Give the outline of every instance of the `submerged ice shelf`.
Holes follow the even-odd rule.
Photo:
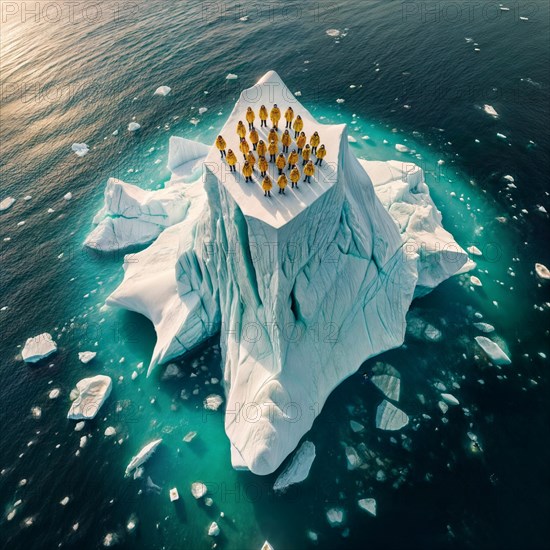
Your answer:
[[[232,150],[239,152],[235,129],[247,109],[277,103],[284,113],[289,104],[303,118],[306,135],[318,131],[328,153],[322,168],[317,170],[310,186],[305,183],[283,195],[265,198],[258,182],[245,183],[239,171],[231,173],[216,148],[175,137],[170,140],[169,167],[173,175],[165,190],[149,195],[121,182],[109,181],[105,207],[97,221],[119,218],[120,205],[132,212],[131,227],[104,222],[101,228],[101,243],[124,243],[125,247],[154,239],[154,243],[124,264],[125,278],[107,302],[143,314],[153,322],[158,337],[149,369],[183,354],[219,332],[224,364],[224,385],[226,396],[225,430],[230,440],[232,465],[262,475],[275,471],[308,431],[332,390],[360,367],[366,359],[403,344],[406,314],[414,297],[428,292],[451,275],[469,269],[468,256],[441,225],[441,216],[431,199],[420,168],[407,163],[358,161],[349,148],[346,125],[320,125],[289,91],[276,73],[270,71],[253,87],[244,91],[221,132]],[[266,139],[267,132],[261,128],[260,139]],[[114,191],[122,200],[112,201]]]

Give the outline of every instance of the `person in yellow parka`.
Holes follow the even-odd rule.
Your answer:
[[[250,140],[253,146],[253,150],[256,150],[258,142],[259,142],[259,135],[256,129],[252,128],[249,135]]]
[[[268,113],[267,109],[265,105],[261,105],[259,112],[259,117],[261,121],[261,127],[266,127],[267,129],[267,123]]]
[[[239,148],[243,155],[245,160],[246,160],[247,155],[250,150],[250,148],[246,140],[247,139],[241,138]]]
[[[283,172],[278,178],[277,182],[279,189],[279,194],[285,194],[285,189],[288,185],[288,181],[286,176]]]
[[[262,187],[264,191],[264,196],[271,197],[272,182],[269,176],[265,176],[262,183]]]
[[[272,122],[273,127],[278,131],[278,123],[281,117],[281,112],[276,103],[274,105],[270,113],[270,118]]]
[[[294,112],[290,105],[285,113],[286,126],[285,127],[290,129],[292,126],[292,122],[294,118]]]
[[[227,153],[226,159],[229,166],[231,172],[236,172],[236,168],[235,166],[237,162],[237,158],[236,156],[230,148]]]
[[[289,169],[297,163],[299,158],[298,154],[295,149],[293,149],[288,158],[288,167]]]
[[[216,145],[221,154],[221,158],[225,158],[223,157],[226,156],[226,143],[224,139],[221,135],[218,135],[217,139],[216,140]]]
[[[281,175],[286,165],[286,161],[285,157],[282,153],[280,154],[279,154],[276,160],[276,165],[279,170],[279,175]]]
[[[301,132],[299,136],[296,140],[296,144],[298,149],[298,154],[301,154],[304,147],[307,141],[307,140],[306,136],[304,132]]]
[[[324,158],[326,155],[326,150],[324,145],[321,145],[316,154],[317,159],[315,165],[319,164],[319,166],[322,166],[322,162]]]
[[[309,161],[304,168],[304,172],[305,176],[303,181],[309,183],[311,183],[311,176],[313,176],[315,172],[315,168],[312,161]]]
[[[245,162],[242,169],[243,176],[245,177],[245,182],[252,182],[253,167],[251,166],[249,162]]]
[[[268,162],[275,162],[276,160],[276,155],[278,152],[278,145],[276,141],[272,140],[271,140],[268,147],[268,151],[270,155],[270,161]]]
[[[268,167],[268,163],[265,157],[266,156],[260,156],[258,162],[258,167],[260,171],[261,177],[265,177],[267,173]]]
[[[297,166],[295,165],[294,165],[290,173],[290,179],[292,184],[292,188],[298,188],[298,183],[300,179],[301,175],[299,170]]]
[[[256,161],[254,154],[252,151],[250,151],[247,156],[247,162],[251,165],[253,170],[254,170],[255,165]]]
[[[283,146],[283,153],[288,153],[289,147],[292,142],[292,139],[288,129],[287,130],[286,129],[281,137],[281,141]]]
[[[296,139],[302,130],[304,125],[303,120],[300,115],[297,115],[297,116],[294,122],[293,127],[295,134],[294,138]]]
[[[264,141],[263,140],[259,140],[257,147],[257,152],[259,156],[266,156],[267,151],[267,147]]]
[[[320,141],[320,137],[318,133],[319,132],[314,132],[310,139],[310,144],[312,148],[312,153],[316,155],[317,148],[319,145]]]
[[[311,153],[311,149],[309,144],[306,144],[302,152],[303,164],[304,167],[310,159]]]
[[[252,130],[254,127],[255,114],[251,107],[248,107],[247,110],[246,115],[246,119],[249,125],[249,130]]]
[[[238,135],[241,139],[245,137],[246,135],[246,128],[241,120],[240,122],[239,120],[236,131]]]
[[[268,142],[275,141],[277,144],[279,140],[279,137],[275,128],[272,128],[269,133],[268,136]]]

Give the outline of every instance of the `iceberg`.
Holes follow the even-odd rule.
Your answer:
[[[409,423],[409,419],[408,415],[385,399],[377,408],[376,417],[376,427],[383,430],[394,431],[400,430]]]
[[[17,200],[12,197],[8,197],[0,201],[0,211],[8,210],[16,201]]]
[[[138,469],[142,465],[152,456],[158,446],[162,443],[162,439],[158,439],[149,443],[142,448],[137,455],[134,456],[128,465],[125,471],[125,477],[128,477],[133,471]]]
[[[71,148],[74,153],[79,157],[83,157],[89,152],[89,148],[87,144],[83,143],[74,143]]]
[[[370,378],[371,382],[389,399],[395,401],[399,401],[400,395],[400,375],[398,371],[390,365],[381,364],[374,367],[373,372],[374,373]]]
[[[73,402],[68,413],[67,418],[72,420],[93,419],[97,414],[99,410],[110,394],[112,389],[112,381],[110,377],[105,375],[96,375],[96,376],[80,380],[76,386],[76,398]]]
[[[171,92],[171,88],[168,86],[160,86],[155,90],[154,95],[166,96]]]
[[[486,337],[482,336],[478,336],[474,338],[478,344],[483,350],[495,365],[506,365],[511,363],[511,359],[502,349],[499,345],[490,339]]]
[[[140,123],[132,122],[128,124],[128,131],[133,132],[134,132],[140,129],[141,127]]]
[[[43,334],[27,339],[22,351],[22,357],[24,362],[31,363],[35,363],[51,355],[57,351],[57,345],[55,341],[53,341],[52,336],[48,333],[43,333]]]
[[[93,360],[96,356],[97,354],[98,353],[89,351],[85,351],[83,352],[79,352],[78,355],[80,361],[84,364],[86,364]]]
[[[316,455],[315,446],[311,441],[305,441],[296,452],[287,468],[279,475],[274,484],[273,489],[276,491],[284,491],[291,485],[304,481],[308,475]]]
[[[360,499],[358,502],[359,507],[364,510],[371,514],[372,516],[376,516],[376,512],[377,504],[375,499],[373,498],[367,498],[363,499]]]
[[[550,280],[550,270],[544,265],[540,263],[536,263],[535,266],[535,270],[536,274],[541,280],[546,281]]]
[[[141,313],[151,320],[158,336],[147,374],[219,333],[224,369],[225,429],[231,443],[232,466],[264,476],[275,471],[308,431],[332,390],[355,372],[365,360],[404,343],[406,315],[414,297],[426,294],[450,276],[468,268],[468,255],[442,226],[441,215],[432,201],[421,168],[411,163],[359,161],[350,150],[346,125],[321,125],[292,95],[276,72],[270,71],[241,95],[221,132],[229,148],[239,151],[235,128],[248,106],[277,103],[283,111],[290,105],[301,115],[307,136],[318,130],[328,154],[309,185],[266,199],[258,183],[246,184],[239,171],[231,173],[216,148],[180,138],[170,139],[169,166],[173,175],[166,189],[177,189],[186,210],[179,221],[164,224],[156,241],[124,263],[124,280],[108,298],[106,303]],[[146,212],[137,208],[134,223],[150,225]],[[143,230],[149,241],[156,232]],[[260,137],[266,139],[265,129],[260,128]]]

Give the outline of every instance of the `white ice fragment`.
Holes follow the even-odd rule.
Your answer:
[[[128,124],[128,131],[133,132],[134,132],[140,129],[141,127],[140,123],[132,122]]]
[[[535,266],[535,271],[537,276],[541,279],[545,281],[550,280],[550,270],[544,265],[540,263],[536,263]]]
[[[42,415],[42,410],[40,407],[36,406],[31,408],[31,413],[34,419],[40,419]]]
[[[336,103],[341,104],[343,104],[345,101],[346,100],[342,98],[338,98],[337,100],[336,98]]]
[[[376,516],[377,508],[377,504],[375,499],[373,498],[366,498],[358,501],[358,503],[359,507],[371,514],[372,516]]]
[[[409,153],[410,151],[410,149],[406,146],[402,144],[397,144],[396,143],[395,148],[398,152],[405,153]]]
[[[81,421],[77,423],[76,424],[74,430],[77,432],[79,432],[83,430],[85,426],[85,421]]]
[[[482,254],[481,250],[475,246],[473,245],[469,247],[468,246],[467,251],[471,254],[477,256],[481,256]]]
[[[214,394],[210,394],[212,395],[207,396],[203,404],[205,409],[215,411],[220,407],[223,402],[223,398],[221,396]]]
[[[165,96],[167,96],[171,91],[172,90],[171,87],[167,86],[160,86],[155,90],[154,95]]]
[[[73,196],[73,195],[70,191],[63,196],[63,198],[65,201],[69,201],[72,200]]]
[[[266,540],[263,544],[261,548],[261,550],[274,550],[273,546]]]
[[[179,500],[179,494],[177,488],[173,488],[169,490],[169,497],[171,502],[175,502],[175,501]]]
[[[507,136],[501,133],[497,133],[496,135],[501,139],[507,139]]]
[[[58,389],[54,389],[50,391],[49,395],[49,399],[56,399],[60,394],[60,390]]]
[[[60,503],[62,506],[66,506],[69,502],[69,500],[70,500],[68,496],[64,497],[60,502]]]
[[[381,368],[375,368],[375,373],[370,378],[371,382],[389,399],[395,401],[399,401],[400,395],[400,383],[399,372],[389,365],[385,365]]]
[[[191,486],[191,492],[193,496],[195,499],[199,499],[203,497],[207,492],[207,488],[205,484],[201,482],[194,482]]]
[[[334,527],[338,526],[342,524],[344,519],[344,511],[339,508],[332,508],[327,511],[326,516],[330,526]]]
[[[110,394],[112,387],[112,381],[110,377],[105,375],[96,375],[96,376],[80,380],[76,386],[77,397],[73,402],[66,418],[75,420],[88,419],[93,419]]]
[[[139,452],[138,454],[134,456],[128,465],[125,471],[125,475],[126,477],[130,475],[132,471],[138,468],[143,464],[150,458],[157,448],[162,442],[162,439],[158,439],[152,441],[144,446]]]
[[[338,37],[341,35],[341,31],[337,29],[331,29],[333,28],[326,30],[326,34],[331,37]]]
[[[80,157],[84,157],[89,151],[89,147],[84,143],[74,143],[72,146],[72,150],[76,155]]]
[[[401,410],[385,399],[377,408],[376,417],[376,427],[383,430],[389,430],[394,431],[399,430],[407,425],[409,421],[409,417]]]
[[[204,107],[202,107],[198,109],[199,115],[201,115],[208,111],[208,108]]]
[[[49,333],[44,333],[37,336],[27,339],[22,351],[22,356],[24,362],[31,363],[35,363],[51,355],[57,351],[57,345]]]
[[[479,330],[485,333],[490,333],[494,331],[495,329],[493,326],[487,323],[481,322],[477,322],[479,323],[474,323],[473,326]]]
[[[275,482],[273,488],[276,491],[283,491],[291,485],[304,481],[307,477],[316,455],[315,446],[311,441],[305,441],[296,452],[290,463],[278,477]]]
[[[438,405],[440,409],[443,414],[446,414],[448,410],[448,404],[444,401],[438,401]]]
[[[116,435],[116,430],[114,427],[110,426],[105,429],[104,434],[107,438],[108,437]]]
[[[97,354],[96,352],[86,351],[84,352],[79,352],[78,355],[79,359],[83,364],[87,364],[95,358]]]
[[[7,197],[0,202],[0,211],[4,211],[10,208],[16,201],[16,199],[12,197]]]
[[[474,338],[478,344],[489,357],[496,365],[506,365],[511,363],[511,360],[507,354],[502,350],[500,346],[488,338],[483,336],[478,336]]]
[[[458,406],[460,403],[458,399],[453,395],[449,393],[442,393],[441,396],[444,401],[448,404],[454,406]]]
[[[88,440],[87,436],[82,436],[80,439],[79,446],[80,448],[84,448],[86,445]]]
[[[480,287],[483,285],[478,277],[472,275],[471,277],[470,275],[470,282],[474,285]]]
[[[358,433],[362,432],[365,428],[364,425],[361,424],[353,420],[350,420],[350,426],[353,432]]]
[[[214,537],[220,534],[220,529],[217,523],[215,521],[211,523],[208,530],[208,535]]]
[[[238,76],[236,74],[230,73],[226,76],[226,80],[234,80],[238,78]]]
[[[483,109],[486,113],[495,118],[499,118],[497,117],[499,116],[497,112],[491,105],[485,104],[483,107]]]

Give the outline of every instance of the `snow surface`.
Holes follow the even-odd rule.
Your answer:
[[[80,380],[77,384],[76,388],[78,395],[72,404],[68,413],[67,418],[72,420],[93,419],[97,414],[99,410],[111,393],[112,385],[112,381],[110,377],[105,375],[96,375],[96,376]]]
[[[283,113],[289,105],[302,116],[307,136],[317,129],[328,155],[309,185],[301,183],[298,189],[266,199],[257,182],[245,184],[239,170],[230,174],[217,149],[174,137],[170,142],[169,165],[174,173],[168,187],[181,193],[186,210],[179,221],[163,230],[153,244],[124,264],[124,280],[107,302],[145,315],[153,322],[158,338],[148,371],[186,352],[213,335],[220,333],[226,397],[225,429],[230,440],[233,466],[266,475],[276,470],[309,429],[331,391],[367,359],[404,343],[405,315],[414,296],[422,296],[465,266],[469,256],[441,226],[441,215],[431,199],[420,168],[408,163],[358,161],[349,148],[346,125],[321,125],[295,99],[275,72],[269,72],[252,88],[243,92],[221,133],[240,159],[235,128],[248,106],[277,103]],[[145,212],[136,208],[136,223],[150,223]],[[138,230],[123,239],[128,246],[141,234]],[[254,422],[244,421],[254,410]]]
[[[44,333],[37,336],[27,339],[22,351],[22,357],[25,362],[30,363],[35,363],[49,356],[57,351],[57,344],[53,341],[52,336],[48,333]]]
[[[305,441],[295,453],[290,463],[278,477],[275,482],[273,488],[276,491],[284,491],[291,485],[304,481],[309,474],[309,472],[316,455],[315,446],[311,441]]]

